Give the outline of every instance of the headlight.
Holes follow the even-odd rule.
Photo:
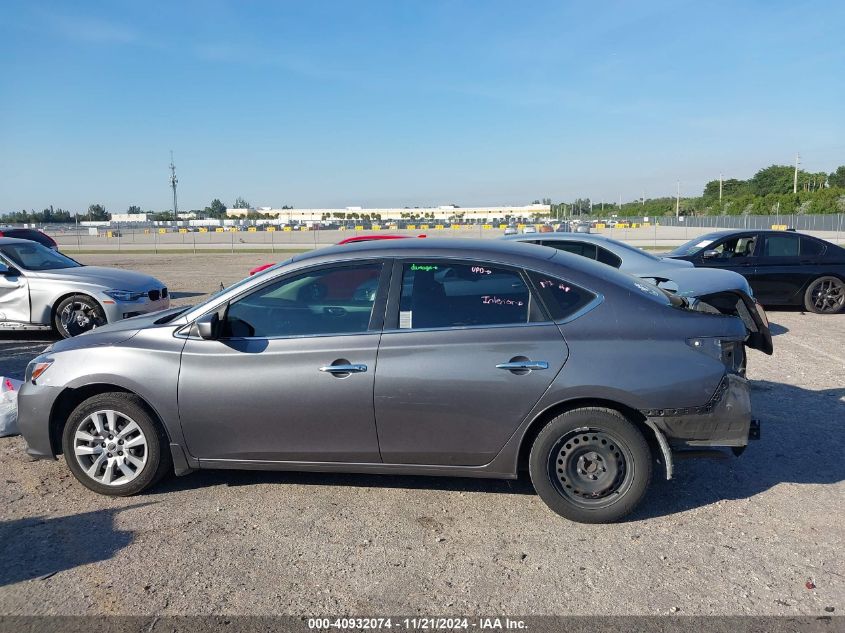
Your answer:
[[[123,290],[118,290],[110,290],[104,291],[104,294],[118,301],[125,302],[129,302],[136,301],[146,296],[147,292],[134,292]]]
[[[40,355],[31,361],[27,366],[25,372],[25,382],[32,382],[34,385],[37,378],[38,378],[53,364],[53,360]]]

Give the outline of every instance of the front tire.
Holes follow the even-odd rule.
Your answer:
[[[529,469],[532,482],[538,494],[551,510],[570,520],[583,523],[607,523],[617,521],[631,512],[643,498],[650,482],[652,471],[652,458],[650,449],[642,433],[619,412],[608,408],[586,407],[565,412],[552,420],[542,429],[534,442],[529,455]]]
[[[99,326],[107,323],[105,312],[98,302],[88,295],[78,294],[67,297],[58,303],[55,307],[53,319],[53,326],[58,335],[64,338],[72,337]]]
[[[835,314],[843,311],[845,307],[845,282],[834,276],[824,276],[814,280],[808,287],[804,296],[804,306],[807,311],[819,314]]]
[[[64,429],[62,442],[65,459],[71,471],[80,483],[97,493],[109,496],[130,496],[141,492],[158,482],[172,467],[167,439],[162,428],[137,395],[121,392],[98,394],[82,402],[71,414]]]

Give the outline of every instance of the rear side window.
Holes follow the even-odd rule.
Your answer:
[[[800,244],[799,237],[795,235],[771,235],[766,238],[764,256],[771,257],[797,257],[800,253]]]
[[[412,329],[499,325],[527,323],[537,308],[531,305],[531,296],[528,286],[519,271],[479,263],[442,261],[404,263],[399,316],[399,329]]]
[[[596,246],[597,254],[597,260],[602,263],[618,268],[621,266],[622,262],[621,258],[620,258],[611,252],[606,249]]]
[[[592,244],[573,241],[554,241],[550,240],[544,242],[544,245],[554,248],[561,251],[585,257],[592,259],[596,259],[596,247]]]
[[[817,256],[822,254],[825,249],[825,247],[823,243],[816,240],[804,237],[800,237],[800,256]]]
[[[529,275],[544,304],[554,320],[561,320],[571,316],[595,299],[596,295],[591,292],[559,278],[531,271]]]

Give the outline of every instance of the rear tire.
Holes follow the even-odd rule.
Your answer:
[[[583,523],[607,523],[617,521],[631,512],[643,498],[650,482],[652,471],[652,458],[650,449],[642,433],[618,411],[606,408],[586,407],[565,412],[552,420],[542,429],[532,445],[529,457],[529,469],[532,482],[538,494],[551,510],[570,520]]]
[[[173,468],[167,437],[162,427],[150,413],[142,400],[133,394],[122,392],[111,392],[96,395],[82,402],[70,415],[64,429],[62,443],[65,460],[76,479],[86,487],[100,494],[110,496],[130,496],[141,492],[154,485]]]
[[[843,311],[845,307],[845,282],[834,276],[823,276],[812,281],[805,292],[804,299],[804,306],[807,311],[819,314],[836,314]]]

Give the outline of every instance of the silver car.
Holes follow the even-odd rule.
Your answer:
[[[168,290],[163,283],[153,277],[135,272],[112,268],[85,266],[66,256],[32,241],[12,238],[0,238],[0,329],[52,328],[60,335],[66,338],[122,319],[169,308]]]
[[[612,522],[630,512],[646,492],[656,456],[670,478],[674,449],[732,447],[738,454],[760,431],[752,419],[748,386],[742,370],[746,332],[740,319],[723,316],[702,303],[691,304],[609,266],[544,247],[496,240],[402,239],[339,245],[302,254],[230,287],[196,307],[175,309],[110,325],[80,337],[57,342],[29,363],[19,395],[19,426],[33,456],[49,459],[62,452],[73,475],[91,490],[111,496],[141,493],[169,471],[184,474],[196,469],[230,468],[514,478],[526,468],[539,495],[556,513],[581,522]]]
[[[750,284],[744,276],[729,270],[696,268],[691,262],[665,257],[656,256],[624,242],[593,234],[577,234],[560,232],[540,235],[506,237],[506,239],[547,246],[563,251],[598,261],[655,284],[662,289],[689,300],[700,300],[716,308],[719,312],[741,317],[746,325],[749,336],[746,344],[768,354],[772,353],[771,338],[768,331],[768,321],[763,308],[755,299]]]

